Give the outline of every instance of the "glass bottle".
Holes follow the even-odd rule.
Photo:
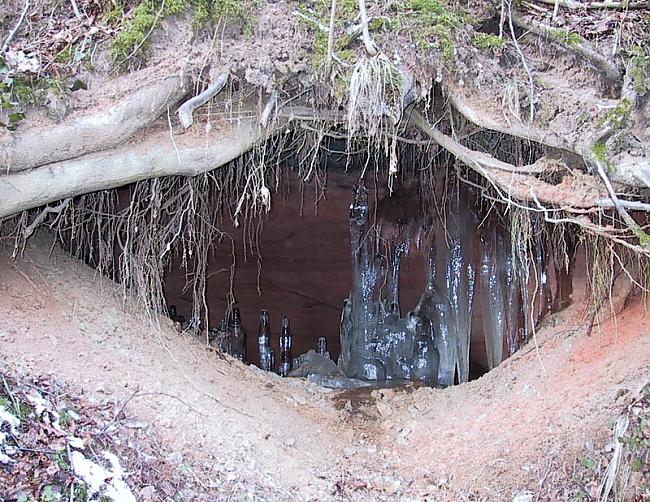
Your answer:
[[[319,337],[318,339],[317,348],[318,354],[322,355],[321,356],[329,358],[329,355],[327,351],[327,341],[325,337]]]
[[[291,348],[292,344],[292,336],[289,327],[289,319],[285,316],[283,319],[283,324],[282,333],[280,339],[280,375],[284,377],[288,376],[291,370],[292,366]]]
[[[236,358],[244,362],[246,361],[246,333],[242,325],[239,307],[234,307],[229,324],[229,331],[231,347],[231,355]]]
[[[270,329],[269,316],[267,310],[261,310],[258,332],[258,336],[257,340],[258,344],[259,360],[259,367],[266,371],[272,371],[270,344]]]

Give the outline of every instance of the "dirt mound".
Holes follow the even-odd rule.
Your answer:
[[[407,388],[340,393],[317,387],[298,379],[282,379],[209,351],[199,341],[177,333],[167,325],[156,327],[132,314],[115,293],[116,285],[67,255],[42,236],[30,242],[23,258],[13,261],[6,254],[0,260],[0,352],[3,363],[35,377],[52,376],[66,384],[66,392],[107,411],[121,430],[133,424],[159,438],[165,459],[182,459],[178,464],[196,480],[194,500],[224,498],[235,492],[254,499],[343,500],[448,499],[473,498],[533,500],[596,496],[608,461],[613,455],[612,427],[619,416],[627,414],[650,376],[650,320],[639,303],[589,333],[582,319],[580,301],[552,319],[537,336],[538,350],[529,346],[481,379],[449,389]],[[628,493],[642,494],[643,470],[631,469]],[[137,477],[125,478],[135,493],[143,487]]]

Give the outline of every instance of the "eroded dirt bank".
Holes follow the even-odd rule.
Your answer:
[[[593,498],[611,453],[611,428],[616,419],[638,395],[650,376],[650,319],[639,302],[625,311],[587,334],[580,297],[569,309],[555,316],[537,336],[539,352],[530,345],[494,371],[471,383],[445,390],[425,388],[340,393],[319,388],[299,380],[278,378],[219,356],[167,326],[155,329],[129,312],[115,294],[115,286],[40,237],[29,244],[23,257],[12,262],[7,252],[0,259],[0,351],[3,365],[37,376],[50,374],[68,385],[69,390],[86,399],[121,409],[159,435],[167,453],[182,455],[184,466],[198,478],[195,500],[210,500],[230,497],[219,480],[235,480],[236,493],[265,500],[377,500],[509,499],[531,495],[524,500],[568,499],[582,492]],[[632,472],[631,485],[641,483]]]

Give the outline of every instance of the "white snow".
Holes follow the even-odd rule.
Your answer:
[[[10,427],[12,435],[16,433],[15,429],[20,425],[20,420],[16,417],[7,411],[4,406],[0,405],[0,426],[4,423],[8,423]]]
[[[9,426],[11,434],[17,434],[16,428],[20,425],[20,420],[6,410],[4,406],[0,405],[0,427],[6,422]],[[15,454],[15,449],[9,445],[5,445],[7,434],[3,432],[0,432],[0,463],[7,464],[15,461],[8,455]]]
[[[67,437],[68,443],[68,445],[72,448],[83,450],[84,449],[84,445],[83,440],[74,436],[69,436]]]
[[[124,474],[117,457],[109,452],[104,452],[103,455],[111,464],[112,468],[112,472],[86,458],[80,451],[72,451],[70,456],[71,464],[76,475],[87,484],[91,495],[98,493],[110,498],[116,502],[136,502],[136,499],[127,485],[122,478]]]

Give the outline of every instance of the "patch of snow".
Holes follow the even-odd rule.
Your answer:
[[[4,453],[0,453],[0,463],[5,464],[7,464],[15,462],[15,461],[5,454]]]
[[[83,440],[74,436],[69,436],[67,437],[68,445],[72,448],[79,449],[83,450],[85,446],[84,445]]]
[[[112,467],[112,472],[86,458],[80,451],[71,451],[70,460],[75,474],[84,482],[88,485],[91,496],[97,493],[107,497],[117,502],[136,502],[136,499],[128,486],[122,478],[125,474],[120,465],[118,457],[109,452],[104,452],[103,455],[110,463]]]
[[[11,463],[15,461],[9,456],[16,453],[16,449],[14,447],[5,444],[7,437],[7,433],[3,432],[0,432],[0,463],[5,464]],[[20,426],[20,420],[6,410],[4,406],[0,405],[0,426],[6,423],[8,423],[11,434],[17,434],[16,428]]]
[[[8,423],[10,427],[12,435],[16,432],[16,428],[20,425],[20,420],[16,417],[7,411],[4,406],[0,405],[0,426],[4,423]]]
[[[27,400],[33,405],[35,410],[35,414],[40,417],[44,411],[49,410],[51,406],[40,394],[36,393],[31,393],[26,395]]]
[[[41,417],[45,423],[52,425],[56,429],[61,432],[64,432],[59,422],[60,417],[58,412],[54,410],[52,404],[41,396],[41,395],[34,391],[33,393],[26,395],[27,399],[34,407],[36,416]]]

